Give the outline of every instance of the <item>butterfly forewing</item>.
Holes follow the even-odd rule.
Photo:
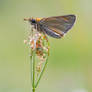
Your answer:
[[[57,16],[56,17],[43,18],[43,19],[41,19],[40,23],[43,28],[42,29],[43,29],[43,31],[45,31],[47,34],[55,38],[59,38],[62,37],[64,35],[64,33],[66,33],[73,25],[75,21],[75,15]],[[50,34],[48,33],[50,31],[50,33],[53,32],[52,34]],[[54,34],[53,36],[52,34]],[[56,35],[56,36],[55,36]]]

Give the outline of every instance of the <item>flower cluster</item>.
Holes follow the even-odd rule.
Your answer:
[[[26,43],[28,43],[28,44],[33,52],[34,50],[37,57],[39,60],[38,64],[36,66],[36,71],[39,72],[41,71],[42,64],[45,62],[48,57],[49,53],[49,47],[48,40],[46,36],[46,35],[40,33],[36,31],[36,32],[31,34],[30,36],[29,34],[28,40],[23,41]]]

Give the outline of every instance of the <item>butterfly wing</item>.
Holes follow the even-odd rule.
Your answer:
[[[39,23],[40,23],[41,27],[42,32],[43,31],[50,36],[54,37],[55,38],[61,38],[64,34],[68,32],[69,28],[70,30],[73,25],[75,21],[75,15],[66,15],[64,16],[60,16],[45,18],[41,19]]]

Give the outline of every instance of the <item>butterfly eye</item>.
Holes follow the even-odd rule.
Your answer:
[[[32,19],[31,21],[33,24],[36,23],[35,19]]]

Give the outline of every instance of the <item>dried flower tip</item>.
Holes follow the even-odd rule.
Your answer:
[[[48,39],[46,35],[45,36],[44,34],[43,39],[47,39],[46,40],[48,43]]]
[[[40,33],[36,33],[35,36],[39,38],[41,35]]]
[[[24,44],[27,44],[27,40],[24,40]]]
[[[38,56],[43,56],[43,51],[41,50],[36,50],[37,57]]]
[[[42,48],[48,52],[48,48],[46,47],[44,47]]]
[[[32,40],[29,42],[30,48],[34,49],[34,40]]]
[[[41,66],[37,66],[36,69],[37,72],[40,72],[41,70]]]
[[[40,64],[42,64],[45,60],[46,62],[46,56],[45,59],[43,55],[42,57],[38,57],[40,58]]]

